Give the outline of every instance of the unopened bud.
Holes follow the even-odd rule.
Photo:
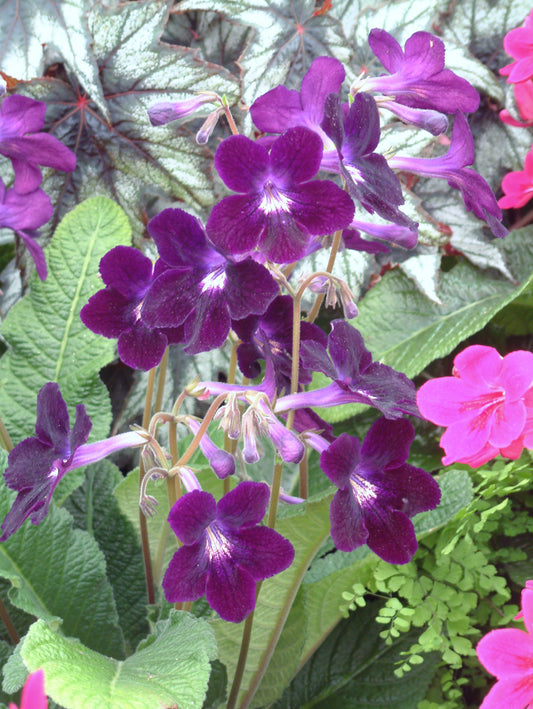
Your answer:
[[[196,135],[196,141],[199,145],[203,145],[207,143],[217,123],[219,118],[222,114],[224,112],[223,109],[217,109],[210,114],[204,122],[199,130]]]

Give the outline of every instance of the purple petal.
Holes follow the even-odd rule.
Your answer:
[[[256,583],[247,571],[224,556],[212,560],[206,586],[206,599],[209,604],[220,616],[225,621],[239,623],[243,621],[255,607],[256,591]]]
[[[0,206],[0,225],[15,230],[34,230],[39,228],[49,220],[53,212],[53,207],[49,196],[40,189],[38,189],[28,194],[18,194],[14,189],[9,189],[4,194],[3,202]]]
[[[162,586],[166,600],[170,603],[178,603],[197,600],[204,595],[209,571],[204,545],[200,543],[189,546],[182,546],[175,552],[164,575]]]
[[[206,226],[207,233],[212,243],[227,254],[238,255],[247,254],[251,252],[257,244],[262,228],[259,210],[261,200],[260,196],[251,197],[247,195],[233,195],[224,198],[212,208]]]
[[[273,300],[279,293],[279,287],[265,267],[250,259],[237,263],[229,263],[226,269],[227,279],[225,290],[229,312],[232,319],[241,320],[251,314],[263,314]],[[253,298],[248,297],[253,292]]]
[[[78,404],[76,407],[75,423],[70,433],[70,445],[71,457],[73,456],[77,448],[85,444],[87,440],[92,427],[92,423],[87,413],[84,405]]]
[[[283,86],[278,86],[255,100],[250,109],[253,122],[262,132],[280,133],[293,126],[305,124],[305,114],[302,108],[300,93],[294,90],[290,90]]]
[[[33,524],[39,524],[48,513],[50,499],[55,486],[50,478],[35,484],[31,487],[22,489],[18,494],[11,508],[7,514],[1,526],[2,530],[2,535],[0,538],[0,542],[4,541],[20,528],[24,521],[29,517]]]
[[[121,333],[118,338],[118,354],[122,362],[132,368],[144,371],[148,371],[160,363],[166,349],[168,342],[167,337],[159,331],[149,328],[139,320],[128,330]]]
[[[354,498],[353,491],[349,488],[345,490],[340,490],[335,493],[330,508],[331,535],[338,550],[350,552],[368,542],[368,534],[360,505]]]
[[[203,292],[198,299],[194,313],[185,321],[185,340],[187,344],[184,350],[187,354],[195,354],[221,347],[225,341],[230,329],[231,323],[227,305],[225,292],[221,290],[213,290],[209,292]]]
[[[40,235],[35,231],[31,232],[31,235],[22,231],[16,231],[17,235],[22,239],[25,245],[34,261],[37,273],[39,277],[42,281],[46,280],[47,274],[47,265],[43,250],[39,244],[35,240],[35,236]]]
[[[351,475],[359,463],[361,445],[358,439],[343,432],[320,456],[320,467],[330,480],[340,489],[345,489],[349,484]]]
[[[291,543],[276,531],[267,527],[256,526],[252,528],[241,529],[237,534],[230,536],[233,541],[239,541],[239,553],[235,554],[236,562],[247,570],[255,581],[264,580],[284,571],[293,563],[295,551]]]
[[[164,210],[150,220],[147,226],[147,230],[155,242],[161,259],[172,268],[185,269],[191,267],[200,267],[211,262],[213,255],[213,251],[207,243],[205,232],[200,221],[186,212],[180,209],[169,208]],[[222,258],[217,254],[218,259]]]
[[[368,42],[372,51],[381,62],[387,71],[394,73],[401,69],[404,59],[404,55],[400,45],[389,33],[382,29],[374,28],[369,32]]]
[[[80,320],[93,332],[108,338],[117,338],[124,331],[132,327],[135,317],[131,302],[123,297],[113,287],[108,287],[94,294],[80,312]]]
[[[377,470],[381,469],[396,468],[404,464],[408,457],[411,444],[414,439],[415,433],[413,425],[405,419],[395,421],[379,418],[371,427],[366,436],[362,446],[361,455],[365,461],[365,465],[370,464],[372,468]]]
[[[336,379],[344,381],[349,381],[355,376],[365,372],[372,362],[372,356],[365,346],[364,341],[360,333],[353,327],[343,320],[334,320],[331,324],[331,331],[328,338],[329,349],[329,353],[337,371]]]
[[[142,299],[151,281],[153,267],[150,259],[145,256],[136,248],[125,246],[117,246],[112,249],[101,259],[99,269],[103,282],[108,286],[112,286],[119,294],[128,299]]]
[[[56,453],[69,453],[68,442],[68,437],[70,428],[69,423],[69,416],[67,406],[62,396],[57,383],[53,382],[49,382],[42,387],[37,396],[37,415],[35,427],[35,431],[38,439],[52,448]]]
[[[19,135],[26,133],[34,133],[43,129],[45,120],[46,108],[46,104],[31,98],[16,94],[5,97],[0,106],[0,132],[8,134]]]
[[[320,125],[324,115],[324,104],[328,95],[332,93],[338,94],[345,78],[345,71],[342,63],[333,57],[317,57],[312,63],[301,84],[301,100],[306,116],[308,125]]]
[[[215,519],[216,511],[216,502],[213,496],[207,492],[195,490],[186,494],[179,499],[174,504],[169,513],[168,521],[170,526],[178,538],[186,545],[197,544],[203,538],[206,527]]]
[[[156,278],[147,292],[141,310],[141,316],[144,323],[150,328],[163,327],[179,327],[195,309],[198,303],[199,291],[199,282],[198,273],[190,270],[183,270],[173,269],[164,272]]]
[[[270,167],[274,176],[275,183],[281,187],[289,186],[310,180],[315,176],[319,169],[323,151],[322,139],[314,132],[306,128],[299,126],[285,131],[273,144],[270,151],[269,160]],[[250,192],[250,187],[246,190]]]
[[[217,519],[225,526],[234,529],[256,525],[263,519],[270,496],[268,486],[264,483],[245,481],[239,484],[219,501],[217,507]]]
[[[241,135],[227,137],[219,146],[215,155],[215,166],[221,178],[228,187],[236,192],[245,193],[259,189],[266,174],[268,159],[268,152],[263,146]]]
[[[388,509],[383,507],[377,502],[365,508],[364,514],[365,524],[368,530],[368,538],[367,543],[370,549],[386,562],[393,564],[404,564],[410,561],[417,549],[417,541],[412,523],[403,512]]]

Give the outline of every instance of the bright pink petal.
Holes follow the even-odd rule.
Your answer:
[[[460,379],[456,377],[443,377],[431,380],[423,384],[417,394],[417,404],[423,417],[437,425],[447,426],[473,416],[473,413],[467,414],[465,407],[469,402],[473,401],[483,394],[483,390],[477,390],[468,386]]]
[[[20,709],[47,709],[48,705],[47,699],[44,690],[44,673],[42,669],[40,669],[29,675],[27,679],[22,692]]]
[[[466,420],[459,421],[449,426],[441,438],[440,445],[445,451],[447,459],[458,461],[464,458],[468,458],[473,456],[479,452],[487,445],[489,433],[488,422],[481,417],[477,417],[470,420]]]
[[[533,683],[533,638],[524,631],[512,628],[492,630],[481,639],[476,648],[479,660],[487,671],[499,678],[515,677],[519,679],[529,673]],[[533,700],[533,693],[529,699]]]
[[[506,400],[494,410],[490,420],[490,431],[488,440],[490,444],[498,448],[504,448],[510,445],[521,433],[526,422],[526,410],[522,401],[510,402]]]
[[[475,386],[480,386],[485,388],[488,384],[496,381],[502,366],[502,359],[498,352],[494,348],[480,345],[474,345],[466,348],[455,357],[454,362],[454,373],[470,385]]]
[[[533,700],[533,675],[530,674],[522,678],[516,678],[501,680],[496,683],[485,698],[480,706],[480,709],[524,709],[530,705]]]

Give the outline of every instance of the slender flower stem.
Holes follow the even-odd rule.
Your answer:
[[[227,705],[227,709],[235,709],[236,704],[245,668],[250,642],[253,624],[254,614],[253,610],[248,616],[245,621],[239,656],[232,685]],[[259,582],[256,589],[256,602],[261,586],[261,582]]]
[[[6,608],[1,598],[0,599],[0,617],[5,626],[5,627],[10,638],[15,645],[19,643],[20,639],[18,634]]]
[[[273,478],[270,500],[268,519],[267,525],[272,528],[275,527],[279,498],[281,483],[281,477],[283,466],[283,462],[277,462],[274,467]]]
[[[178,465],[186,465],[196,450],[202,437],[206,431],[212,419],[219,407],[225,399],[228,393],[222,393],[215,398],[208,410],[204,418],[200,427],[189,446],[185,452],[178,461]]]
[[[168,345],[161,360],[159,367],[159,374],[154,411],[157,412],[161,411],[164,393],[164,389],[167,369],[168,364],[169,350]]]
[[[342,231],[340,230],[334,233],[332,245],[328,262],[326,269],[327,273],[331,273],[333,269],[340,244],[342,236]],[[318,296],[308,316],[308,321],[313,323],[317,316],[325,296],[322,292]]]
[[[225,115],[232,133],[234,135],[238,135],[239,133],[238,129],[235,122],[229,107],[224,98],[222,102]]]
[[[13,444],[11,440],[8,432],[3,421],[0,416],[0,441],[4,449],[9,452],[14,448]]]
[[[147,595],[149,604],[155,604],[155,592],[153,578],[153,573],[148,534],[146,518],[141,509],[139,509],[140,530],[146,582]],[[149,370],[146,395],[142,422],[143,428],[147,428],[149,424],[151,415],[151,405],[154,388],[156,368]],[[145,472],[144,463],[141,457],[140,465],[139,480],[139,486],[141,491]]]

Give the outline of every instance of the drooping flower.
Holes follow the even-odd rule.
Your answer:
[[[516,102],[522,122],[514,119],[506,109],[502,110],[499,115],[501,120],[507,124],[516,127],[529,127],[533,126],[533,80],[529,80],[513,86],[514,93]]]
[[[457,355],[454,361],[454,376],[437,378],[424,383],[418,392],[417,401],[422,416],[433,423],[448,427],[439,442],[446,454],[442,460],[445,465],[455,462],[464,463],[476,468],[500,453],[504,455],[510,450],[513,458],[517,457],[514,442],[523,435],[528,417],[528,404],[527,395],[533,384],[533,353],[525,351],[513,352],[502,358],[494,348],[475,344],[467,348]]]
[[[324,107],[327,96],[332,93],[338,94],[345,78],[345,69],[337,59],[330,57],[319,57],[314,59],[302,81],[300,92],[288,89],[281,85],[259,97],[251,106],[250,111],[254,124],[262,131],[268,133],[281,133],[290,128],[297,126],[307,127],[320,135],[326,146],[331,143],[321,127],[324,116]]]
[[[106,287],[93,295],[81,310],[80,315],[81,320],[90,330],[107,338],[118,338],[118,353],[121,360],[133,369],[148,370],[160,363],[168,343],[184,342],[183,328],[150,328],[142,321],[140,313],[145,296],[156,275],[151,260],[135,248],[124,246],[117,246],[109,251],[100,261],[100,273]]]
[[[505,51],[515,60],[510,64],[500,69],[500,74],[508,77],[507,83],[518,83],[526,81],[533,77],[533,9],[526,19],[523,26],[509,31],[506,35],[503,43]]]
[[[179,209],[165,209],[148,223],[148,230],[155,242],[165,269],[155,280],[148,290],[141,309],[141,319],[149,328],[184,327],[184,338],[187,343],[185,350],[189,355],[220,347],[229,333],[232,319],[242,319],[252,314],[262,314],[279,292],[278,286],[266,268],[250,258],[239,262],[234,262],[210,243],[199,220]]]
[[[476,648],[478,659],[488,672],[496,676],[497,680],[483,701],[479,709],[522,709],[533,706],[533,581],[527,581],[521,595],[521,612],[516,618],[523,618],[527,631],[513,628],[492,630],[480,640]]]
[[[353,217],[354,205],[347,193],[329,180],[313,180],[320,167],[323,149],[321,137],[307,128],[297,127],[288,130],[273,142],[269,153],[265,147],[241,135],[231,136],[222,142],[215,155],[215,166],[226,185],[239,194],[225,197],[212,209],[206,227],[209,238],[219,248],[236,256],[249,254],[257,247],[263,256],[277,263],[290,263],[304,256],[310,247],[312,237],[330,234],[347,226]]]
[[[14,189],[21,194],[35,191],[41,183],[42,177],[39,165],[51,167],[63,171],[69,172],[74,170],[76,165],[76,156],[55,137],[42,131],[45,123],[46,104],[28,97],[17,95],[12,95],[4,98],[0,106],[0,153],[11,159],[15,175]]]
[[[336,547],[343,551],[351,551],[366,543],[376,554],[389,563],[402,564],[409,562],[418,547],[413,526],[409,518],[420,512],[436,508],[440,500],[440,490],[435,480],[426,472],[407,463],[409,449],[415,434],[414,427],[407,420],[391,421],[382,418],[377,420],[370,429],[362,445],[357,438],[344,433],[325,450],[321,453],[320,464],[323,471],[339,489],[335,494],[330,509],[331,534]]]
[[[470,83],[445,67],[445,46],[441,39],[427,32],[417,32],[407,39],[404,51],[394,37],[384,30],[375,28],[370,32],[368,41],[371,49],[391,75],[365,78],[365,90],[378,91],[395,99],[391,102],[384,102],[383,105],[403,117],[395,104],[399,104],[416,109],[433,110],[446,114],[460,112],[467,113],[476,111],[479,105],[479,95]],[[417,119],[410,115],[411,122]]]
[[[218,447],[211,439],[208,434],[204,433],[201,438],[199,444],[201,451],[208,461],[211,467],[219,479],[224,479],[235,473],[235,460],[232,454]],[[199,421],[191,416],[187,416],[184,422],[189,428],[195,436],[200,429],[201,425]]]
[[[212,103],[219,98],[214,92],[206,92],[200,93],[191,98],[176,102],[160,102],[153,105],[148,109],[148,114],[150,122],[153,126],[160,126],[179,119],[187,117],[199,110],[207,103]]]
[[[22,691],[20,709],[48,709],[48,703],[44,688],[44,671],[40,669],[30,674],[29,674]],[[17,709],[17,706],[13,703],[9,703],[9,709]]]
[[[524,170],[507,173],[502,180],[502,186],[505,196],[498,200],[498,204],[502,209],[515,208],[519,208],[525,205],[533,196],[533,146],[525,157]]]
[[[281,397],[276,403],[275,412],[280,413],[290,410],[317,406],[326,407],[349,403],[362,403],[375,407],[386,417],[392,419],[398,418],[405,414],[418,415],[415,399],[415,385],[404,375],[383,364],[372,361],[372,356],[365,346],[362,336],[357,330],[344,320],[334,320],[331,324],[332,329],[328,337],[329,356],[325,349],[315,342],[303,342],[301,349],[301,355],[304,366],[313,371],[320,371],[332,379],[332,383],[322,388]]]
[[[255,594],[257,582],[278,574],[290,566],[295,555],[291,543],[274,530],[260,525],[268,504],[269,490],[267,484],[247,481],[241,483],[217,503],[212,495],[203,491],[193,491],[180,498],[171,509],[168,520],[171,527],[183,544],[175,553],[167,569],[162,584],[166,599],[171,603],[197,600],[205,594],[207,602],[224,620],[239,623],[255,608]]]
[[[53,207],[49,196],[39,188],[31,192],[21,194],[13,189],[7,189],[0,177],[0,227],[10,228],[21,238],[28,249],[35,263],[36,269],[41,280],[45,280],[47,275],[47,268],[44,253],[41,247],[35,240],[39,235],[37,230],[49,220],[53,212]]]
[[[474,161],[474,143],[465,116],[458,112],[455,118],[449,151],[443,156],[436,158],[412,158],[397,156],[393,156],[389,161],[390,166],[395,169],[447,180],[448,184],[461,192],[466,209],[473,212],[476,216],[485,221],[495,236],[502,238],[508,233],[501,223],[502,214],[495,197],[489,185],[479,174],[469,167]]]
[[[39,524],[47,514],[52,495],[57,485],[67,472],[102,459],[114,451],[145,444],[146,438],[137,432],[124,433],[96,443],[86,444],[92,424],[83,405],[77,405],[75,423],[71,430],[67,406],[56,383],[49,382],[42,387],[37,398],[37,415],[35,427],[35,435],[25,439],[10,451],[4,477],[6,486],[18,492],[16,499],[1,526],[3,532],[0,541],[4,541],[21,527],[28,516],[33,524]]]
[[[346,248],[355,250],[364,251],[371,253],[384,252],[390,252],[390,246],[398,246],[407,249],[411,249],[415,247],[417,243],[418,236],[417,232],[404,226],[400,226],[396,224],[383,224],[364,222],[357,220],[353,220],[349,228],[342,232],[342,238]],[[366,240],[360,236],[360,232],[364,232],[372,238]]]

